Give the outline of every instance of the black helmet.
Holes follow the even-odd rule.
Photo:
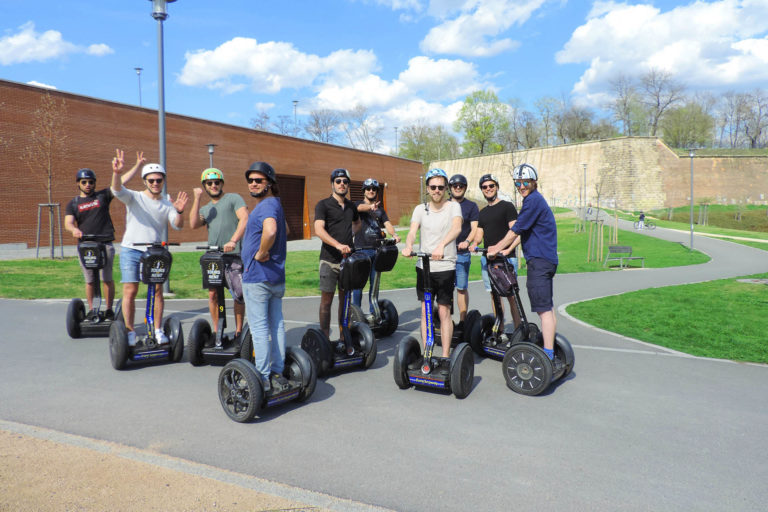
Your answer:
[[[343,168],[338,168],[334,170],[333,170],[330,177],[330,181],[332,182],[337,178],[341,177],[349,179],[351,182],[351,179],[350,174],[348,170]]]
[[[481,176],[478,185],[480,188],[484,182],[489,181],[493,181],[496,185],[497,189],[499,186],[499,182],[497,178],[492,174],[488,173]]]
[[[76,182],[78,182],[82,179],[91,179],[96,181],[96,177],[94,171],[89,168],[82,168],[77,171],[76,178]]]
[[[364,181],[362,185],[362,189],[364,190],[369,187],[373,187],[377,189],[377,191],[380,187],[379,183],[376,179],[370,178],[369,178]]]
[[[267,177],[267,179],[273,183],[276,183],[276,173],[273,167],[269,164],[265,162],[258,161],[252,163],[249,168],[245,172],[246,180],[251,172],[257,172],[262,174]]]
[[[468,186],[468,182],[465,176],[461,174],[456,174],[450,177],[449,182],[448,182],[451,187],[457,184],[460,184],[466,187]]]

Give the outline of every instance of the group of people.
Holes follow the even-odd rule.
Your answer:
[[[528,264],[528,289],[532,309],[540,314],[546,350],[551,357],[554,343],[555,320],[552,298],[552,281],[557,265],[555,220],[542,195],[537,192],[537,173],[533,167],[525,163],[515,169],[515,184],[524,199],[520,216],[512,203],[499,198],[499,181],[491,174],[482,175],[479,185],[488,204],[481,210],[465,196],[468,183],[462,174],[449,178],[443,169],[432,169],[425,176],[429,199],[414,210],[402,254],[411,257],[416,236],[419,231],[421,250],[431,254],[431,277],[438,306],[444,357],[449,355],[453,325],[451,314],[454,287],[458,292],[459,321],[465,321],[469,300],[467,288],[471,252],[482,241],[487,249],[487,258],[506,257],[517,268],[516,247],[522,242]],[[205,169],[201,176],[201,187],[194,188],[188,216],[191,229],[207,226],[209,246],[218,246],[225,252],[241,253],[226,270],[227,283],[235,302],[236,337],[240,335],[247,317],[252,336],[255,366],[261,375],[265,391],[288,384],[282,375],[285,356],[285,330],[282,312],[288,228],[280,199],[277,174],[267,162],[254,162],[244,173],[253,203],[250,213],[240,194],[224,192],[224,173],[216,168]],[[181,190],[173,201],[164,191],[165,169],[157,163],[147,163],[142,152],[137,152],[135,165],[124,171],[124,152],[118,149],[112,161],[111,187],[97,191],[95,171],[81,168],[76,175],[79,194],[68,203],[65,212],[65,228],[79,241],[85,232],[106,241],[107,262],[101,272],[107,303],[106,317],[112,319],[115,287],[112,275],[114,228],[108,208],[114,197],[126,205],[126,227],[120,246],[120,265],[123,287],[122,307],[130,346],[138,342],[134,328],[135,300],[139,286],[139,263],[142,251],[133,244],[161,241],[167,225],[176,230],[182,229],[189,196]],[[341,324],[343,290],[338,286],[342,258],[357,248],[373,260],[376,241],[390,234],[398,244],[400,239],[380,202],[381,184],[371,177],[363,182],[363,200],[353,203],[348,197],[351,180],[350,171],[340,168],[330,172],[331,195],[315,205],[314,231],[322,242],[319,259],[320,329],[329,337],[332,300],[339,290],[339,324]],[[164,305],[162,285],[156,285],[154,334],[158,343],[169,343],[161,327]],[[89,315],[93,315],[95,272],[82,266]],[[417,295],[422,304],[421,338],[425,339],[424,279],[419,261],[417,265]],[[215,288],[209,291],[209,309],[215,331],[218,324],[218,308]],[[144,190],[132,190],[123,186],[140,171]],[[490,291],[486,256],[482,260],[484,286]],[[353,291],[353,304],[362,305],[362,289]],[[516,324],[520,319],[513,302],[509,301]],[[372,260],[370,280],[372,284],[376,273]],[[200,207],[204,192],[211,201]]]

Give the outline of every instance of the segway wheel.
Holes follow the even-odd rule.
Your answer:
[[[411,385],[407,372],[409,366],[421,358],[421,350],[419,342],[413,336],[407,336],[400,342],[396,348],[393,367],[394,375],[394,379],[397,385],[401,389],[409,389]]]
[[[250,421],[261,409],[264,397],[261,378],[250,363],[241,359],[235,359],[228,362],[221,371],[218,380],[218,391],[221,404],[226,414],[233,420],[241,423]]]
[[[66,321],[66,326],[68,334],[71,338],[76,339],[81,337],[81,328],[80,324],[85,318],[85,309],[83,301],[79,298],[75,298],[70,301],[67,312]]]
[[[465,320],[465,339],[468,339],[468,343],[472,350],[481,357],[485,357],[486,355],[483,349],[483,344],[485,333],[483,327],[484,319],[479,317],[473,318],[471,322],[470,321],[469,315],[467,315],[467,320]]]
[[[464,323],[464,329],[462,342],[469,343],[470,341],[470,335],[472,328],[473,323],[481,318],[479,311],[475,310],[470,310],[467,314]]]
[[[296,401],[303,402],[307,400],[315,390],[317,377],[316,369],[310,357],[305,351],[298,347],[287,347],[284,375],[288,380],[301,383],[302,388]]]
[[[502,363],[502,370],[508,387],[517,393],[530,396],[538,395],[548,388],[552,379],[552,366],[548,357],[540,347],[531,343],[520,343],[512,346],[505,354]]]
[[[562,379],[570,374],[575,364],[575,356],[571,344],[565,337],[558,333],[555,334],[555,355],[564,363],[564,372],[558,379]]]
[[[253,347],[253,342],[252,337],[249,326],[246,322],[243,327],[243,331],[241,332],[240,343],[240,358],[244,359],[253,363],[254,362]]]
[[[375,360],[377,355],[377,343],[372,331],[367,323],[362,323],[358,322],[351,326],[350,331],[357,342],[364,356],[362,366],[365,369],[371,367]]]
[[[188,350],[189,362],[194,366],[199,366],[205,363],[203,356],[202,350],[206,342],[210,339],[211,333],[211,329],[209,323],[203,319],[197,319],[193,324],[189,334]]]
[[[331,367],[333,360],[331,345],[327,337],[320,329],[310,328],[305,332],[301,342],[301,348],[308,353],[317,369],[318,376],[324,375]]]
[[[538,339],[541,333],[539,327],[534,323],[529,322],[528,327],[529,331],[527,341],[533,342]]]
[[[399,325],[399,315],[394,303],[387,299],[380,299],[378,302],[382,317],[382,325],[383,325],[381,333],[382,337],[390,336],[394,333]]]
[[[350,325],[356,322],[363,323],[367,325],[367,321],[365,315],[360,307],[352,304],[350,304],[349,321]]]
[[[450,382],[451,390],[455,397],[461,399],[465,398],[471,392],[474,373],[474,357],[471,347],[465,343],[461,343],[455,348],[451,358],[450,367]]]
[[[115,315],[115,320],[119,320],[120,321],[125,322],[122,309],[122,301],[119,299],[115,301],[113,310]]]
[[[178,362],[182,360],[184,347],[184,336],[180,321],[174,317],[169,317],[164,322],[163,327],[164,331],[168,337],[171,345],[171,350],[169,354],[169,361]]]
[[[109,342],[110,358],[113,368],[117,370],[121,370],[125,368],[127,363],[129,351],[127,329],[122,321],[116,321],[111,324],[109,334]]]

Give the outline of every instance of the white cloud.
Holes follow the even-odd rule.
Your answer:
[[[36,32],[34,22],[28,22],[19,27],[17,33],[0,38],[0,64],[7,65],[37,61],[41,62],[73,53],[83,53],[100,56],[113,52],[111,48],[104,44],[94,44],[86,48],[64,40],[60,31],[48,30],[42,33]]]
[[[258,111],[265,111],[265,112],[275,107],[275,103],[269,102],[259,102],[255,103],[254,108]]]
[[[575,30],[570,39],[556,57],[559,63],[588,63],[589,67],[574,87],[574,93],[584,98],[600,98],[609,81],[620,73],[632,76],[642,74],[651,67],[669,72],[690,86],[714,87],[737,83],[753,82],[757,84],[768,79],[768,18],[764,15],[768,7],[768,0],[722,0],[708,3],[698,2],[664,11],[649,4],[632,5],[614,2],[599,2],[594,5],[586,22]]]
[[[30,81],[26,83],[29,85],[48,89],[57,90],[57,87],[53,86],[54,85],[45,84],[40,82],[34,81]]]
[[[426,96],[437,99],[452,99],[460,96],[464,96],[472,91],[484,87],[478,81],[478,72],[474,64],[461,60],[452,60],[446,59],[434,60],[424,56],[420,56],[410,59],[408,69],[399,74],[399,80],[405,84],[410,90],[422,91]]]

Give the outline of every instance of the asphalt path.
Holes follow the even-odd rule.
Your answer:
[[[268,409],[250,425],[232,422],[222,411],[215,388],[220,366],[191,367],[188,362],[137,366],[118,373],[110,365],[106,338],[70,340],[64,328],[66,301],[1,301],[0,419],[122,444],[351,501],[325,502],[320,505],[337,510],[364,509],[368,505],[397,510],[662,510],[762,510],[768,498],[768,466],[763,455],[768,452],[768,367],[692,357],[592,328],[562,315],[564,304],[644,288],[703,281],[768,271],[765,251],[697,236],[694,244],[713,258],[709,263],[690,267],[560,275],[555,278],[555,298],[560,311],[558,329],[574,345],[576,364],[571,376],[538,397],[524,397],[507,389],[498,361],[476,358],[473,390],[466,399],[418,389],[399,390],[392,379],[393,350],[401,338],[418,330],[418,303],[413,289],[383,292],[400,310],[401,326],[393,336],[379,341],[377,359],[370,370],[335,374],[320,380],[309,402]],[[317,298],[292,298],[284,300],[288,345],[298,344],[306,328],[316,325]],[[208,318],[205,301],[167,300],[166,312],[180,317],[186,334],[195,318]],[[481,283],[470,284],[471,305],[488,313],[490,305]],[[658,228],[647,235],[687,244],[687,235]]]

